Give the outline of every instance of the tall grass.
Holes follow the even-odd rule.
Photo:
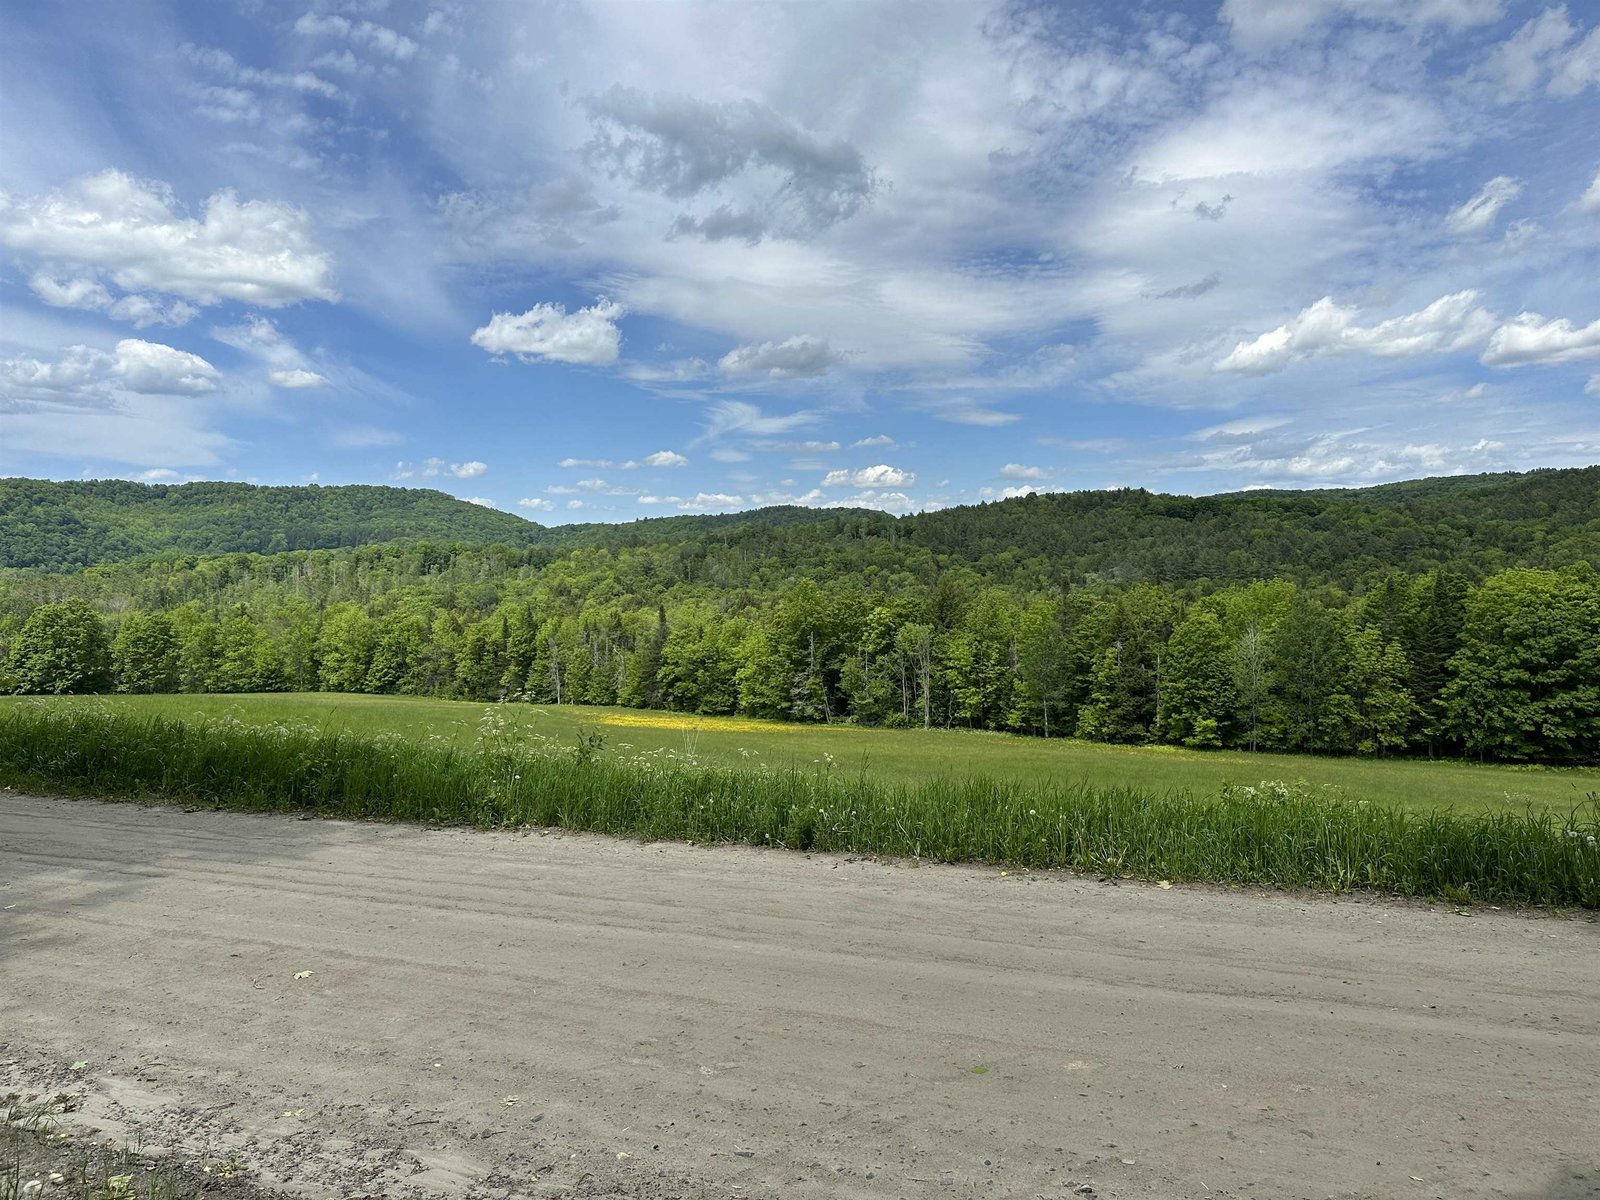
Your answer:
[[[294,725],[252,725],[230,719],[184,721],[87,705],[63,707],[40,703],[9,707],[0,718],[0,778],[13,786],[46,786],[107,796],[202,801],[234,808],[478,826],[550,826],[631,836],[1043,867],[1125,876],[1522,903],[1600,907],[1600,807],[1592,797],[1561,818],[1543,811],[1466,816],[1447,811],[1418,814],[1287,786],[1230,788],[1214,799],[1066,782],[1040,786],[988,779],[955,779],[890,783],[831,770],[750,771],[644,757],[614,758],[593,736],[568,747],[517,739],[491,717],[476,745]]]

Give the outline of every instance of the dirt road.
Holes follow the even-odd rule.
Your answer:
[[[1600,923],[1379,902],[1286,897],[719,848],[637,844],[588,836],[484,834],[0,796],[0,1089],[81,1085],[89,1121],[157,1144],[239,1156],[313,1194],[838,1197],[1064,1197],[1087,1185],[1100,1197],[1600,1197]]]

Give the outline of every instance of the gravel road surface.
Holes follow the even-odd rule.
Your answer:
[[[1550,1200],[1600,1196],[1600,926],[1591,914],[1559,916],[1149,884],[566,835],[468,832],[0,795],[0,1092],[76,1090],[86,1101],[72,1121],[196,1158],[238,1156],[262,1182],[320,1196],[956,1197],[1505,1197]]]

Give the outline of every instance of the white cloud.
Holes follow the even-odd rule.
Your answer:
[[[1506,367],[1524,365],[1557,365],[1600,357],[1600,318],[1579,329],[1566,318],[1547,320],[1538,313],[1524,311],[1495,330],[1482,357],[1486,365]]]
[[[487,464],[474,460],[461,463],[450,463],[440,457],[429,457],[419,464],[402,461],[396,463],[390,478],[398,480],[429,479],[438,478],[447,474],[461,479],[481,477],[489,470]]]
[[[1591,214],[1600,215],[1600,170],[1576,203],[1577,210]]]
[[[199,356],[162,344],[123,338],[111,353],[80,345],[66,348],[61,358],[53,362],[21,356],[0,362],[0,381],[25,398],[96,408],[115,402],[117,391],[163,396],[198,396],[217,390],[219,376],[215,367]]]
[[[1500,16],[1501,0],[1225,0],[1218,17],[1230,26],[1234,41],[1245,48],[1258,51],[1275,48],[1301,39],[1324,24],[1345,17],[1404,27],[1439,25],[1453,30],[1493,21]]]
[[[302,368],[269,371],[269,379],[274,385],[285,388],[298,390],[319,388],[327,385],[328,381],[326,377],[314,371]]]
[[[644,457],[643,462],[654,467],[668,467],[672,468],[688,466],[689,461],[685,456],[669,450],[660,450]]]
[[[650,95],[616,85],[584,102],[593,123],[593,136],[586,149],[587,157],[644,190],[680,201],[743,186],[754,193],[737,203],[726,201],[700,216],[681,211],[671,225],[674,235],[755,243],[770,233],[796,237],[816,233],[855,214],[870,199],[876,184],[858,149],[842,139],[828,139],[808,132],[766,106],[748,99],[715,104],[684,95]]]
[[[30,278],[30,288],[45,304],[55,307],[100,311],[110,307],[113,301],[112,296],[102,284],[91,278],[56,279],[44,272],[37,272]]]
[[[562,460],[556,465],[561,468],[593,468],[608,469],[614,465],[612,460],[600,459],[582,459],[569,457]]]
[[[199,356],[163,344],[125,338],[117,343],[113,373],[128,390],[149,394],[180,395],[198,395],[216,390],[218,375],[216,368]]]
[[[903,513],[910,511],[914,506],[913,502],[904,492],[892,491],[866,490],[850,496],[839,498],[831,502],[829,507],[842,508],[864,508],[890,512]]]
[[[493,509],[498,507],[495,501],[491,499],[482,497],[461,497],[465,502],[479,506]]]
[[[205,202],[200,220],[179,215],[170,188],[112,169],[79,180],[68,188],[19,202],[0,195],[0,243],[23,254],[104,273],[123,291],[165,293],[209,306],[229,299],[270,308],[309,299],[333,299],[330,256],[312,240],[307,214],[292,205],[263,201],[240,201],[232,190],[217,191]]]
[[[893,438],[887,435],[875,435],[858,440],[851,445],[851,449],[879,447],[883,448],[894,448],[898,445]]]
[[[836,361],[825,340],[801,334],[783,341],[740,346],[726,354],[718,363],[722,371],[731,375],[740,375],[762,373],[775,380],[813,377],[823,375]]]
[[[1586,395],[1600,397],[1600,373],[1589,377],[1584,390]]]
[[[190,62],[211,72],[230,82],[246,85],[285,89],[303,94],[313,94],[328,99],[338,99],[342,94],[337,87],[309,71],[284,72],[252,67],[240,63],[227,52],[218,48],[185,44],[179,48],[179,53]]]
[[[686,383],[705,378],[712,370],[705,360],[696,357],[655,364],[630,363],[624,370],[627,377],[639,383]]]
[[[549,512],[554,511],[555,507],[554,503],[548,499],[538,498],[522,498],[517,501],[519,506],[538,511]]]
[[[97,280],[85,277],[58,279],[45,272],[37,272],[30,278],[30,287],[45,304],[55,307],[104,312],[115,319],[128,321],[140,328],[156,325],[180,326],[198,316],[198,308],[181,300],[162,301],[146,294],[129,294],[115,299],[104,285]]]
[[[1566,5],[1556,5],[1524,23],[1512,37],[1495,49],[1486,62],[1485,71],[1509,95],[1525,93],[1545,84],[1546,91],[1554,96],[1571,97],[1600,82],[1600,26],[1590,31],[1586,37],[1572,44],[1580,30],[1570,22]]]
[[[950,423],[983,427],[998,427],[1014,423],[1022,419],[1020,414],[993,409],[984,404],[964,398],[937,398],[918,402],[915,406],[929,412],[935,419]]]
[[[1447,228],[1457,235],[1479,234],[1488,230],[1494,223],[1502,208],[1522,193],[1522,183],[1512,177],[1501,175],[1490,179],[1477,194],[1450,212],[1445,221]]]
[[[524,361],[544,360],[574,364],[603,365],[615,362],[620,351],[621,337],[615,322],[625,314],[622,305],[601,298],[591,307],[578,309],[569,315],[561,304],[540,303],[520,315],[495,313],[488,324],[476,330],[470,338],[473,344],[495,355],[514,354]]]
[[[915,484],[916,474],[884,463],[852,471],[841,469],[828,472],[822,481],[824,487],[852,486],[862,488],[904,487]]]
[[[1568,97],[1576,95],[1591,86],[1600,85],[1600,26],[1596,26],[1588,36],[1553,65],[1548,91],[1554,95]]]
[[[815,413],[804,411],[780,416],[768,415],[755,405],[744,401],[732,400],[717,400],[709,407],[707,425],[700,441],[712,440],[729,434],[774,435],[786,433],[813,423],[818,419]]]
[[[718,510],[740,507],[744,502],[742,496],[736,494],[710,493],[701,491],[691,498],[682,501],[677,505],[681,510],[692,511]]]
[[[1494,318],[1477,304],[1478,293],[1472,289],[1446,295],[1419,311],[1363,327],[1355,323],[1360,311],[1352,306],[1339,306],[1326,296],[1301,312],[1291,321],[1248,342],[1241,342],[1214,366],[1217,370],[1261,375],[1309,358],[1355,351],[1386,357],[1460,351],[1481,343],[1494,328]]]
[[[1024,481],[1040,481],[1050,478],[1051,472],[1045,468],[1014,463],[1007,463],[1000,468],[998,475],[1001,479]]]
[[[368,47],[396,61],[408,61],[416,54],[418,47],[416,42],[392,29],[366,20],[353,21],[343,16],[306,13],[295,22],[294,32],[302,37],[343,38]]]

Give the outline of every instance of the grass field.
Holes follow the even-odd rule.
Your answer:
[[[1377,804],[1316,787],[1238,787],[1207,795],[1061,777],[1023,780],[955,774],[910,778],[875,769],[852,772],[823,760],[778,769],[706,763],[700,755],[605,750],[574,724],[570,741],[513,720],[504,708],[490,710],[470,739],[419,730],[354,731],[341,721],[246,721],[230,715],[162,715],[150,704],[44,701],[0,707],[0,782],[25,789],[57,789],[106,798],[157,799],[234,808],[491,827],[556,827],[642,837],[1042,868],[1067,868],[1105,876],[1312,888],[1516,903],[1600,906],[1600,810],[1591,802],[1560,816],[1548,808],[1478,813]]]
[[[1276,780],[1336,788],[1347,798],[1419,811],[1449,808],[1466,814],[1540,809],[1564,814],[1600,791],[1600,770],[1530,768],[1448,761],[1338,758],[1122,746],[961,730],[895,730],[795,724],[613,708],[500,705],[510,735],[573,745],[583,732],[597,731],[605,737],[605,757],[624,758],[641,754],[689,756],[706,765],[870,776],[886,783],[977,777],[1032,786],[1050,783],[1126,787],[1152,793],[1187,792],[1198,798],[1217,796],[1226,785]],[[398,733],[415,739],[437,734],[463,746],[476,740],[486,705],[433,699],[314,693],[212,696],[176,695],[59,700],[52,703],[93,703],[131,713],[181,717],[228,715],[250,723],[293,721],[360,734]]]

